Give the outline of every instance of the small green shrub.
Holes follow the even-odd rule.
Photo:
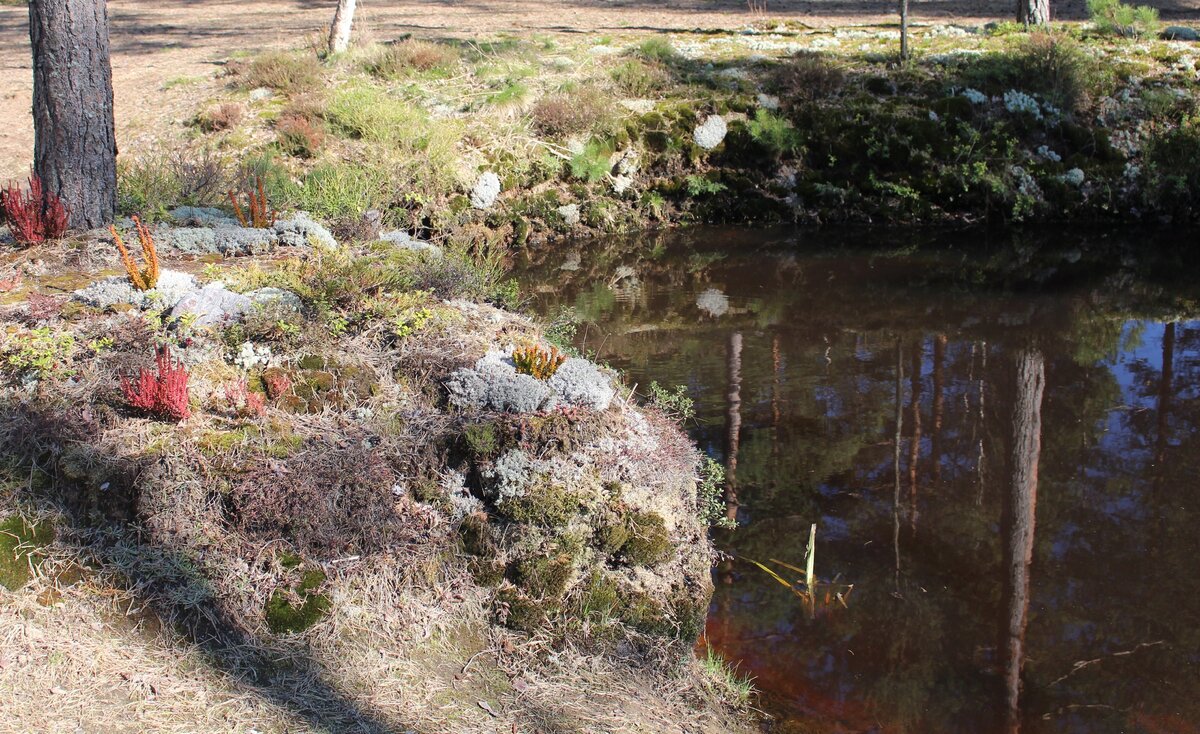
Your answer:
[[[578,153],[568,161],[572,177],[592,183],[602,180],[611,170],[611,159],[613,151],[607,144],[597,141],[591,141]]]
[[[765,109],[757,109],[754,118],[748,122],[748,129],[752,138],[775,158],[793,155],[801,151],[803,146],[800,134],[788,120],[776,115]]]
[[[39,379],[68,373],[67,367],[75,351],[76,342],[72,334],[64,333],[50,327],[42,327],[20,332],[5,345],[5,363],[14,372],[21,374],[35,374]]]
[[[266,87],[288,94],[292,94],[316,89],[320,85],[323,75],[323,69],[317,57],[304,53],[296,53],[277,51],[264,54],[256,58],[248,64],[241,62],[231,63],[230,68],[237,76],[237,83],[239,87],[246,89]]]
[[[651,61],[666,63],[672,62],[678,60],[679,55],[670,42],[663,39],[655,38],[651,38],[646,40],[639,44],[636,50],[636,54],[645,59]]]
[[[700,480],[697,486],[697,511],[700,520],[707,526],[732,529],[737,527],[736,521],[727,516],[727,509],[723,498],[725,479],[725,470],[721,464],[706,455],[701,460],[698,470]]]
[[[1126,5],[1118,0],[1088,0],[1087,4],[1089,15],[1097,30],[1106,34],[1130,37],[1147,37],[1157,32],[1160,26],[1158,10],[1149,6],[1136,6]]]
[[[494,423],[469,424],[464,428],[463,437],[472,456],[478,460],[486,460],[494,457],[499,448],[499,431]]]
[[[663,387],[656,381],[652,381],[647,388],[649,403],[668,416],[682,423],[690,420],[695,417],[694,401],[689,397],[686,385],[676,385],[673,391]]]

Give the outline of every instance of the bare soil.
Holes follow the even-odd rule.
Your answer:
[[[172,127],[181,128],[205,88],[199,82],[212,79],[230,54],[319,42],[332,15],[333,0],[109,0],[118,140],[123,151],[132,152]],[[735,28],[766,20],[796,20],[814,27],[893,24],[895,3],[889,0],[769,0],[765,14],[751,13],[745,0],[568,0],[553,3],[530,0],[450,0],[438,3],[407,0],[385,2],[359,2],[359,32],[382,41],[403,34],[466,37],[508,32],[557,34],[656,33]],[[30,106],[32,82],[26,8],[22,5],[0,5],[0,137],[0,182],[26,174],[34,141]],[[911,4],[914,21],[978,23],[1011,17],[1007,3],[979,0],[925,0]],[[1185,22],[1200,17],[1200,0],[1152,0],[1167,22]],[[1085,0],[1065,0],[1055,3],[1054,12],[1059,19],[1076,20],[1084,17]]]

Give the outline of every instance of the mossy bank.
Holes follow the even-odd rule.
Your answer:
[[[13,253],[25,278],[6,295],[0,339],[0,627],[9,635],[0,661],[0,699],[6,726],[19,730],[149,731],[182,726],[202,731],[631,731],[726,732],[747,728],[744,700],[692,654],[712,590],[704,492],[698,493],[699,453],[671,419],[639,403],[616,375],[583,359],[551,352],[537,324],[493,305],[509,294],[495,271],[464,255],[383,241],[353,246],[332,245],[309,219],[307,241],[271,241],[261,255],[208,263],[174,249],[171,227],[160,227],[160,285],[144,294],[122,286],[112,242],[92,236]],[[167,373],[175,375],[168,410],[130,396]],[[519,345],[554,365],[530,374],[509,356]],[[78,274],[74,294],[58,287],[67,269]]]
[[[1197,215],[1200,130],[1197,126],[1197,44],[1174,34],[1116,35],[1099,23],[1077,23],[1034,34],[1004,23],[981,27],[918,24],[913,31],[911,60],[898,61],[898,34],[893,28],[806,29],[802,25],[762,22],[744,28],[683,34],[507,37],[468,41],[404,37],[325,59],[300,51],[234,59],[199,91],[207,94],[190,125],[152,154],[122,156],[121,202],[130,211],[152,212],[176,203],[223,204],[226,188],[262,177],[274,202],[309,210],[333,221],[335,232],[353,238],[380,226],[440,242],[501,249],[568,235],[701,222],[906,223],[1076,221],[1193,221]]]

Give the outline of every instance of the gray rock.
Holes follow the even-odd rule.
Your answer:
[[[259,304],[276,303],[282,307],[297,311],[302,309],[303,303],[299,296],[293,292],[283,289],[272,287],[266,287],[245,293],[245,295],[254,303]]]
[[[714,288],[710,288],[697,295],[696,302],[697,307],[703,312],[713,317],[719,317],[725,315],[729,309],[729,301],[727,296],[720,291]]]
[[[293,247],[307,247],[314,243],[324,248],[337,248],[336,240],[326,227],[312,219],[306,212],[297,212],[293,217],[275,222],[273,228],[278,237],[279,245]]]
[[[1160,37],[1165,40],[1188,41],[1194,42],[1200,40],[1200,32],[1193,28],[1182,26],[1168,26],[1161,32]]]
[[[693,137],[696,145],[706,150],[714,149],[723,142],[728,130],[726,122],[721,116],[711,115],[694,128]]]
[[[488,171],[479,176],[469,195],[470,202],[474,208],[484,210],[489,209],[495,202],[501,190],[501,183],[499,177],[493,172]]]
[[[221,225],[237,225],[237,220],[220,209],[209,207],[202,207],[180,206],[167,212],[172,220],[179,225],[193,227],[209,227]]]
[[[263,101],[271,99],[274,97],[274,93],[271,89],[263,87],[253,89],[249,93],[249,99],[252,101]]]
[[[191,292],[178,303],[171,312],[172,317],[179,318],[190,315],[195,316],[194,325],[202,327],[215,326],[241,317],[253,307],[254,301],[247,296],[227,290],[222,283],[216,282],[207,285],[202,289]]]
[[[395,230],[381,233],[377,240],[405,249],[427,253],[434,257],[440,257],[444,254],[442,248],[431,243],[412,237],[409,233],[402,230]]]

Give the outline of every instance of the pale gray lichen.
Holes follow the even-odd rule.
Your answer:
[[[337,242],[328,229],[321,224],[313,220],[308,213],[301,211],[296,213],[289,219],[276,221],[273,226],[280,245],[291,247],[306,247],[312,244],[331,249],[337,247]]]
[[[710,288],[697,295],[696,300],[697,307],[703,312],[713,317],[720,317],[727,313],[729,309],[729,299],[725,294],[714,288]]]
[[[569,226],[573,226],[577,224],[581,221],[581,214],[578,204],[573,203],[559,206],[556,211],[562,218],[564,223]]]
[[[303,304],[299,296],[291,291],[273,287],[266,287],[245,293],[255,304],[275,304],[291,310],[297,311],[301,310]]]
[[[452,470],[441,477],[440,485],[449,501],[453,520],[460,521],[467,516],[484,509],[483,503],[476,497],[472,495],[466,484],[466,478],[463,473]]]
[[[237,224],[236,220],[224,211],[213,207],[178,206],[167,213],[173,221],[182,226],[189,227],[211,227],[221,225],[231,226]]]
[[[494,204],[501,190],[501,183],[499,177],[493,172],[488,171],[480,175],[473,187],[469,196],[470,202],[475,209],[488,209]]]
[[[440,257],[444,254],[442,248],[432,243],[415,238],[407,232],[402,230],[394,230],[380,234],[379,241],[386,242],[394,246],[428,254],[433,257]]]
[[[452,404],[458,407],[521,413],[553,409],[558,401],[547,384],[529,375],[518,373],[509,358],[503,352],[489,352],[471,368],[461,369],[452,374],[445,383]]]
[[[207,285],[201,289],[190,292],[175,305],[171,313],[172,317],[177,318],[191,317],[193,326],[204,327],[215,326],[230,321],[238,319],[252,308],[254,303],[250,297],[227,290],[223,283],[218,281]]]
[[[571,358],[565,361],[546,383],[566,404],[598,410],[607,410],[616,393],[611,380],[587,359]]]
[[[496,350],[488,353],[471,368],[459,369],[445,381],[451,404],[463,408],[521,413],[550,410],[560,405],[566,405],[602,410],[607,409],[616,393],[612,380],[587,360],[576,358],[567,359],[547,382],[517,372],[508,353]]]
[[[723,142],[728,130],[725,120],[720,115],[711,115],[694,128],[693,137],[696,145],[706,150],[714,149]]]
[[[156,288],[145,291],[135,289],[127,276],[113,276],[99,280],[73,293],[74,299],[97,308],[105,308],[120,304],[128,304],[138,308],[151,308],[171,309],[189,292],[196,289],[196,280],[191,274],[170,270],[161,270]]]

